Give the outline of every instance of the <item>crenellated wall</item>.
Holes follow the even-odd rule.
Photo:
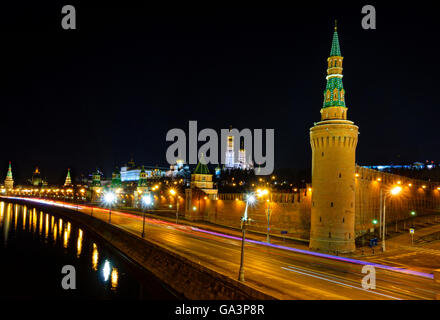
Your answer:
[[[379,197],[380,187],[384,188],[384,192],[393,186],[402,186],[402,191],[398,196],[388,197],[386,204],[386,215],[387,225],[395,223],[396,219],[400,221],[411,217],[410,212],[415,211],[417,216],[421,216],[440,212],[440,183],[436,183],[412,179],[396,175],[365,168],[357,165],[355,169],[355,234],[357,238],[374,227],[373,219],[379,220]],[[287,231],[286,237],[309,239],[310,227],[312,186],[294,193],[272,193],[269,198],[271,211],[270,228],[270,233],[274,235],[281,235],[281,231]],[[211,200],[200,194],[191,197],[191,202],[185,204],[185,214],[187,219],[203,221],[235,228],[240,228],[240,220],[245,208],[244,194],[224,194],[218,193],[218,200]],[[266,233],[267,229],[267,214],[268,198],[261,199],[253,206],[248,209],[248,214],[252,221],[248,229]]]
[[[384,195],[391,187],[397,186],[401,186],[402,190],[400,194],[395,196],[388,196],[386,202],[386,220],[387,224],[391,224],[411,217],[411,211],[416,212],[417,216],[421,216],[434,213],[440,213],[440,183],[412,179],[394,174],[386,173],[356,165],[355,185],[356,215],[355,219],[356,223],[356,236],[360,236],[374,226],[372,222],[376,218],[379,222],[380,216],[380,188],[383,188]]]

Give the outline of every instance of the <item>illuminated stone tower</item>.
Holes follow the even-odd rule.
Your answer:
[[[12,173],[11,162],[9,162],[9,166],[6,178],[4,182],[4,186],[7,192],[11,189],[13,189],[14,180],[13,179]]]
[[[342,81],[342,66],[343,58],[341,54],[337,30],[335,25],[330,56],[327,60],[328,64],[323,106],[321,110],[321,121],[315,124],[310,130],[310,140],[312,151],[312,196],[310,249],[328,252],[351,252],[355,250],[355,154],[358,137],[358,127],[351,121],[347,120],[347,108],[345,102],[345,93]]]
[[[232,135],[227,137],[227,144],[225,162],[225,167],[229,169],[230,169],[235,167],[234,150],[234,136]],[[230,126],[230,131],[232,130],[232,126]]]
[[[92,175],[91,192],[91,200],[93,201],[97,201],[100,199],[101,191],[102,191],[101,186],[101,176],[98,169]]]
[[[70,173],[70,169],[69,167],[68,171],[65,181],[64,186],[70,186],[72,185]]]
[[[121,176],[120,171],[118,167],[115,167],[115,168],[112,174],[111,187],[111,188],[116,189],[120,188],[122,187]]]

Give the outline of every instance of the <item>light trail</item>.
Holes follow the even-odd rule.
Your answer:
[[[323,277],[304,272],[299,271],[284,267],[280,267],[283,269],[288,271],[297,273],[311,277],[327,281],[333,283],[352,288],[369,293],[371,293],[379,295],[396,300],[402,300],[402,299],[384,294],[370,290],[365,289],[341,282],[333,280]]]
[[[255,240],[247,239],[246,238],[246,242],[262,245],[295,252],[319,257],[329,259],[347,262],[349,263],[363,265],[370,265],[382,269],[423,277],[427,278],[432,279],[434,278],[433,274],[425,273],[407,269],[403,268],[393,267],[385,265],[354,259],[326,254],[294,248]],[[197,228],[198,227],[192,227],[192,229],[197,231],[228,238],[236,240],[241,241],[241,237],[232,236],[210,231]]]
[[[350,258],[337,256],[290,247],[274,244],[256,240],[246,239],[246,242],[255,244],[294,252],[318,257],[361,265],[370,265],[382,269],[432,279],[434,279],[434,275],[428,273],[411,270],[403,268],[389,266]],[[72,205],[64,202],[42,199],[15,197],[4,197],[6,198],[29,201],[73,209],[82,208],[81,209],[93,208],[102,211],[108,211],[108,209],[104,209],[99,207]],[[241,237],[234,236],[207,230],[202,229],[195,227],[188,227],[194,231],[225,238],[242,241]],[[182,225],[155,219],[146,219],[148,222],[156,224],[162,224],[180,228]],[[113,214],[117,213],[117,214],[128,217],[138,219],[142,219],[142,216],[117,211],[113,211]]]

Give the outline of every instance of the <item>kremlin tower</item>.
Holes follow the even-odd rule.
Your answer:
[[[65,181],[64,186],[67,187],[72,185],[70,173],[70,169],[69,167],[68,171]]]
[[[6,178],[4,181],[4,186],[7,192],[11,189],[13,189],[14,182],[12,174],[11,163],[12,162],[9,162],[9,166]]]
[[[355,154],[358,138],[358,127],[351,121],[347,120],[347,110],[342,79],[342,70],[343,58],[341,54],[337,29],[335,25],[330,56],[327,60],[328,65],[323,105],[321,111],[321,121],[315,124],[310,130],[310,140],[312,151],[312,191],[310,249],[328,252],[353,252],[355,248]]]

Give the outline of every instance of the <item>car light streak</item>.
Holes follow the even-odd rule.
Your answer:
[[[348,284],[341,282],[333,280],[319,276],[299,271],[284,267],[280,267],[283,269],[288,271],[297,273],[311,277],[323,280],[337,284],[348,287],[363,291],[369,293],[371,293],[379,295],[396,300],[402,300],[402,299],[384,294],[372,290],[368,290],[361,288]]]
[[[255,244],[294,252],[313,256],[356,264],[361,265],[370,265],[385,270],[408,274],[432,279],[434,278],[433,274],[411,270],[403,268],[389,266],[355,259],[316,252],[290,247],[255,240],[245,239],[246,242]],[[203,233],[225,238],[241,241],[240,237],[233,236],[212,231],[202,229],[195,227],[188,227],[182,228],[182,226],[174,223],[153,219],[147,219],[151,223],[167,225],[170,228],[178,228],[185,232],[191,230],[197,232]],[[77,206],[62,202],[56,202],[56,201],[33,198],[11,197],[10,196],[5,198],[29,201],[77,210]],[[141,219],[141,217],[133,214],[114,211],[114,213],[131,218]],[[91,208],[93,207],[81,206],[81,209]],[[100,208],[95,208],[99,210],[106,211]]]

